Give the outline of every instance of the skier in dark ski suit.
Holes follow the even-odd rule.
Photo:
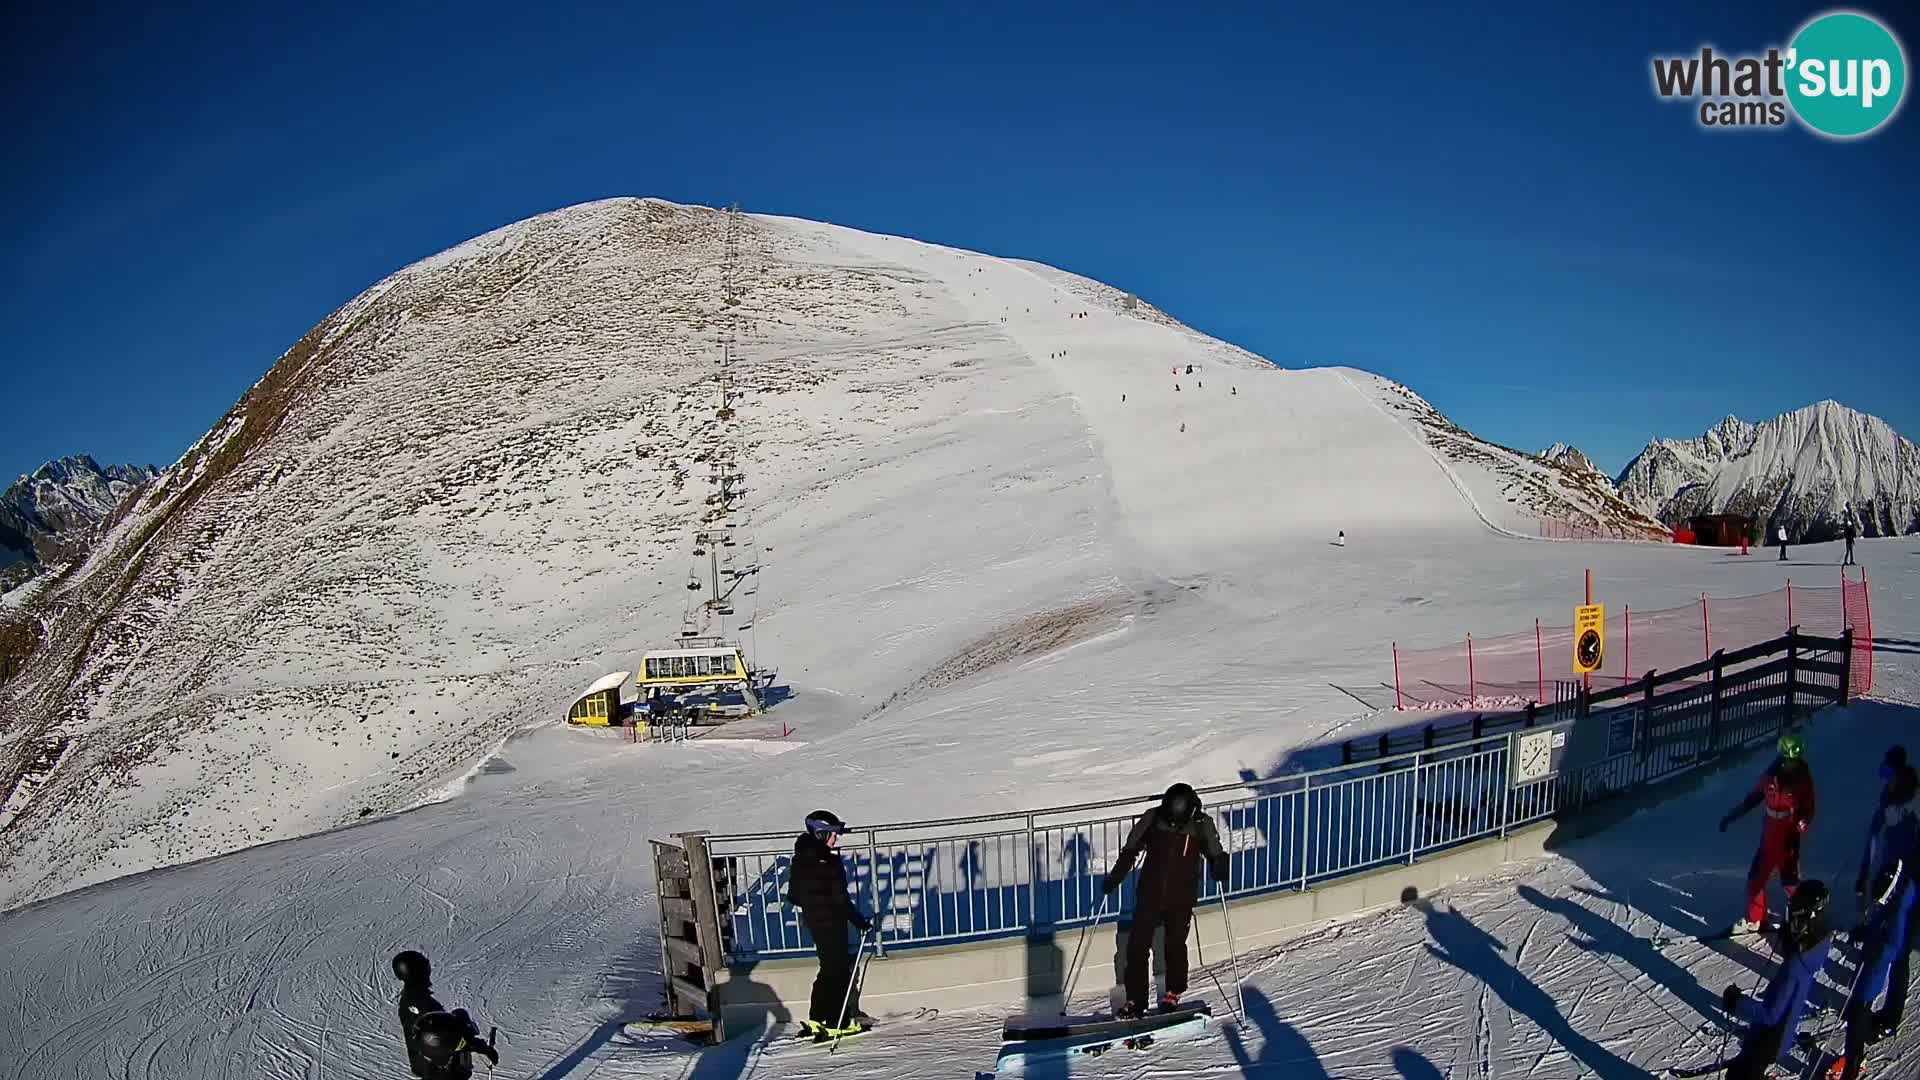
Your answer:
[[[1894,768],[1873,818],[1861,880],[1868,884],[1861,894],[1862,921],[1853,937],[1863,945],[1858,970],[1845,1013],[1845,1043],[1837,1074],[1843,1080],[1853,1080],[1862,1073],[1866,1047],[1896,1033],[1904,1010],[1908,971],[1906,963],[1917,893],[1910,868],[1920,849],[1920,777],[1910,765],[1901,764]],[[1885,990],[1887,997],[1884,1009],[1875,1010],[1873,1006]]]
[[[859,1007],[857,991],[850,1000],[847,993],[854,975],[848,930],[849,923],[864,935],[872,929],[872,921],[852,904],[843,861],[835,848],[848,826],[830,811],[820,810],[808,815],[805,832],[796,839],[788,890],[789,903],[798,908],[814,940],[820,967],[812,988],[808,1020],[802,1025],[818,1037],[835,1029],[864,1028],[872,1021]],[[841,1015],[844,1002],[846,1013],[844,1020]]]
[[[472,1075],[471,1054],[479,1053],[497,1066],[499,1053],[479,1036],[478,1029],[463,1008],[449,1012],[432,994],[430,962],[426,956],[410,949],[396,955],[392,961],[393,972],[404,986],[396,1004],[412,1074],[425,1080],[468,1080]]]
[[[1179,782],[1168,789],[1159,806],[1146,812],[1137,820],[1115,864],[1102,881],[1103,892],[1113,894],[1144,852],[1146,857],[1139,881],[1125,959],[1126,1013],[1139,1014],[1146,1010],[1151,972],[1149,957],[1156,927],[1163,931],[1162,959],[1166,968],[1167,988],[1160,1000],[1161,1008],[1173,1009],[1188,986],[1188,961],[1186,943],[1197,895],[1199,862],[1204,858],[1216,883],[1227,880],[1228,860],[1211,817],[1201,811],[1201,799],[1189,785]]]

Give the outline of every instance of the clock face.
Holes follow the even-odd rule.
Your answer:
[[[1517,778],[1524,781],[1544,777],[1551,769],[1552,732],[1539,732],[1523,736],[1519,741],[1516,768]]]

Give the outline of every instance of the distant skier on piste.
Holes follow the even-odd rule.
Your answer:
[[[1760,845],[1750,865],[1746,888],[1746,910],[1743,918],[1733,926],[1736,933],[1748,933],[1759,929],[1766,923],[1766,885],[1777,872],[1790,899],[1800,880],[1799,866],[1802,837],[1815,816],[1815,789],[1811,770],[1805,758],[1804,740],[1797,734],[1786,733],[1778,739],[1778,755],[1748,796],[1719,822],[1720,831],[1725,832],[1730,824],[1757,806],[1764,804],[1765,812]]]
[[[814,941],[820,967],[812,988],[808,1018],[802,1025],[818,1042],[864,1031],[872,1026],[872,1018],[861,1010],[853,985],[855,957],[850,954],[849,924],[864,935],[871,931],[874,923],[851,902],[843,859],[836,850],[840,836],[849,830],[845,822],[828,810],[816,810],[805,819],[805,831],[796,839],[788,892],[789,903],[798,908]]]
[[[472,1055],[485,1056],[491,1064],[498,1065],[498,1053],[480,1033],[464,1008],[449,1011],[432,995],[430,962],[424,954],[409,949],[394,956],[390,965],[403,986],[397,1005],[411,1073],[425,1080],[468,1080],[473,1074]]]
[[[1917,894],[1912,874],[1913,861],[1920,851],[1920,778],[1911,766],[1903,763],[1894,768],[1880,807],[1875,812],[1864,872],[1865,889],[1861,894],[1861,927],[1853,937],[1863,943],[1857,977],[1844,1013],[1845,1039],[1843,1052],[1828,1074],[1834,1080],[1855,1080],[1863,1068],[1866,1047],[1896,1033],[1904,1008],[1906,971],[1896,980],[1892,978],[1896,966],[1905,967]],[[1876,1012],[1874,1005],[1884,991],[1888,996],[1884,1007]]]
[[[1737,985],[1728,984],[1723,994],[1723,1004],[1729,1013],[1748,1026],[1737,1055],[1726,1063],[1725,1073],[1729,1080],[1764,1080],[1770,1067],[1793,1048],[1800,1021],[1818,975],[1826,963],[1830,947],[1827,911],[1830,893],[1824,882],[1812,878],[1800,884],[1791,897],[1786,920],[1777,938],[1781,956],[1780,963],[1762,996],[1757,999],[1743,994]]]
[[[1188,985],[1188,961],[1186,943],[1198,891],[1199,862],[1204,858],[1216,883],[1226,881],[1229,865],[1212,818],[1201,811],[1202,802],[1193,787],[1178,782],[1167,789],[1159,806],[1141,815],[1101,885],[1106,895],[1115,892],[1141,855],[1145,853],[1126,950],[1124,982],[1127,1000],[1118,1013],[1123,1017],[1138,1016],[1146,1012],[1151,971],[1150,954],[1156,927],[1164,933],[1162,958],[1166,971],[1166,991],[1158,1001],[1162,1010],[1174,1010]]]

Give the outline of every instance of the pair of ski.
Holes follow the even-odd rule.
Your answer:
[[[1097,1056],[1115,1050],[1144,1051],[1163,1043],[1185,1041],[1205,1035],[1212,1021],[1211,1008],[1205,1002],[1190,1001],[1164,1012],[1129,1018],[1010,1017],[1003,1030],[1003,1047],[996,1063],[996,1075],[1020,1075],[1032,1064]]]

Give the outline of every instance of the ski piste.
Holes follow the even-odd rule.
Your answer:
[[[1779,929],[1779,923],[1769,923],[1753,929],[1743,929],[1737,924],[1731,924],[1721,929],[1698,935],[1661,934],[1650,937],[1647,942],[1655,949],[1663,949],[1680,942],[1705,943],[1749,937],[1760,936],[1774,932]]]
[[[1145,1051],[1163,1043],[1192,1041],[1203,1037],[1212,1026],[1211,1013],[1197,1010],[1184,1010],[1153,1018],[1164,1022],[1149,1028],[1047,1039],[1028,1039],[1009,1042],[1003,1047],[996,1063],[994,1076],[1022,1076],[1030,1065],[1054,1068],[1075,1058],[1099,1056],[1108,1052]]]
[[[1190,1001],[1163,1012],[1153,1012],[1130,1018],[1111,1016],[1070,1017],[1066,1016],[1012,1016],[1004,1023],[1002,1041],[1011,1042],[1071,1038],[1082,1036],[1146,1031],[1184,1021],[1194,1013],[1211,1014],[1211,1007],[1203,1001]]]

